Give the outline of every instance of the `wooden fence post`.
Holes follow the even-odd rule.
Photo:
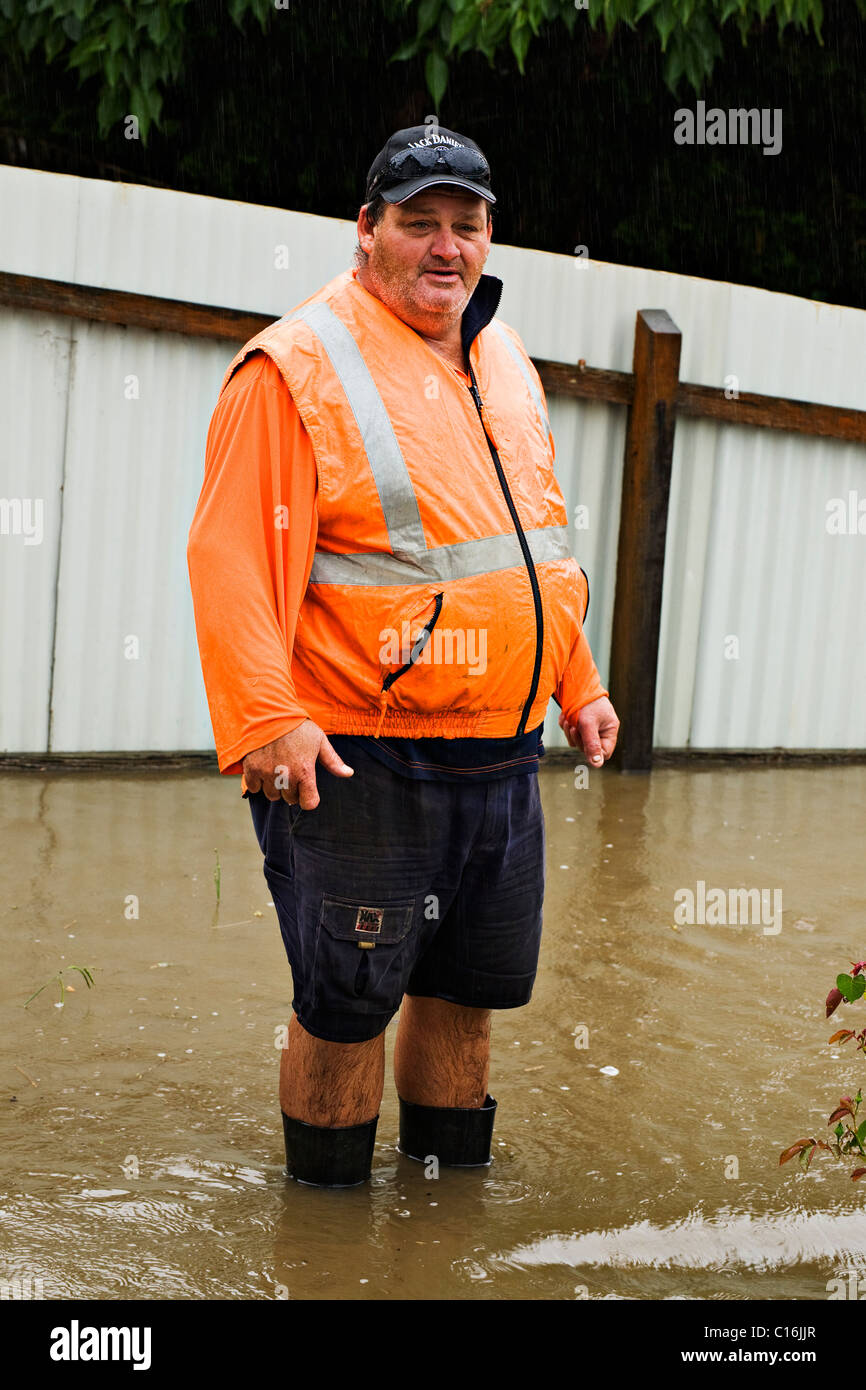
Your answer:
[[[682,334],[665,310],[639,310],[636,320],[633,367],[634,391],[628,415],[623,474],[609,688],[622,725],[614,763],[621,771],[645,771],[652,767],[654,714],[667,522]]]

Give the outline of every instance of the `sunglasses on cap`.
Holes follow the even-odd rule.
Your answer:
[[[434,174],[449,175],[478,182],[487,190],[490,185],[490,167],[480,150],[467,147],[455,147],[442,144],[436,144],[424,147],[404,149],[392,157],[373,179],[368,190],[368,201],[382,190]]]

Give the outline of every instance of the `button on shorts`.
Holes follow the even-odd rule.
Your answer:
[[[248,799],[294,983],[293,1007],[303,1027],[314,1036],[337,1042],[361,1042],[383,1033],[406,994],[441,998],[464,1006],[491,1009],[520,1007],[529,1001],[536,973],[542,925],[545,836],[537,774],[525,773],[491,782],[459,784],[406,779],[360,749],[353,755],[354,777],[338,778],[316,764],[320,806],[310,811],[251,792]]]

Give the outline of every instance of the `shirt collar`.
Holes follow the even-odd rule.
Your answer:
[[[472,344],[480,332],[488,325],[495,315],[503,292],[503,282],[497,277],[489,275],[482,275],[463,313],[461,324],[461,338],[464,351],[468,360]]]

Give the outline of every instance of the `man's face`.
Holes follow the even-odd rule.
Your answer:
[[[481,276],[489,250],[492,228],[488,221],[488,203],[478,195],[434,187],[421,191],[401,205],[388,205],[380,222],[370,229],[363,208],[358,221],[359,243],[370,259],[360,273],[360,282],[413,328],[435,337],[458,321]]]

